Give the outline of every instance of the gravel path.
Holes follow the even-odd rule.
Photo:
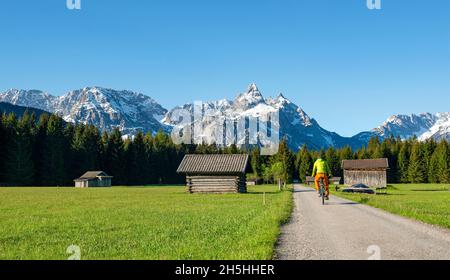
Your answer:
[[[343,260],[376,259],[441,259],[450,260],[450,231],[437,227],[418,222],[377,209],[332,196],[325,206],[323,206],[316,192],[310,188],[296,185],[294,195],[294,211],[290,223],[284,226],[278,243],[277,252],[278,259],[298,260],[311,259]]]

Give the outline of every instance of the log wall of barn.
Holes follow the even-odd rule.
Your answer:
[[[366,185],[370,187],[387,187],[387,172],[380,170],[344,170],[344,185],[352,185],[361,183]]]
[[[245,193],[247,190],[245,176],[186,176],[186,185],[188,193]]]

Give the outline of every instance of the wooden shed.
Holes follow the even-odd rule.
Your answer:
[[[306,176],[305,184],[306,183],[308,185],[314,185],[315,183],[315,178],[311,176]]]
[[[88,171],[79,178],[78,178],[74,180],[75,184],[75,187],[79,188],[100,187],[111,187],[111,180],[113,177],[106,174],[105,172],[101,171]]]
[[[340,177],[333,177],[328,179],[330,184],[339,185],[341,181],[342,178]],[[310,176],[306,176],[305,184],[310,185],[314,186],[315,184],[315,177]]]
[[[381,158],[379,159],[351,160],[344,160],[342,163],[342,167],[344,171],[344,185],[364,184],[370,187],[385,188],[387,187],[387,170],[389,167],[388,158]]]
[[[246,173],[249,157],[247,154],[212,154],[208,155],[186,155],[182,161],[177,171],[179,173],[186,175],[186,188],[189,193],[244,193],[247,191],[246,182]]]

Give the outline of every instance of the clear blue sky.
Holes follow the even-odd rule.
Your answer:
[[[382,0],[382,10],[378,11],[366,9],[366,0],[116,0],[82,0],[82,11],[66,10],[66,0],[2,0],[0,9],[0,92],[9,88],[40,89],[59,96],[70,90],[92,85],[139,91],[151,96],[167,108],[196,100],[232,99],[252,82],[256,82],[265,96],[281,93],[299,105],[325,128],[347,136],[376,126],[393,114],[450,111],[450,0]]]

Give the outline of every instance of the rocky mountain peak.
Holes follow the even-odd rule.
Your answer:
[[[241,108],[243,109],[247,109],[249,108],[265,102],[264,98],[255,83],[251,83],[248,87],[247,91],[239,95],[238,96],[234,102],[236,106]]]

